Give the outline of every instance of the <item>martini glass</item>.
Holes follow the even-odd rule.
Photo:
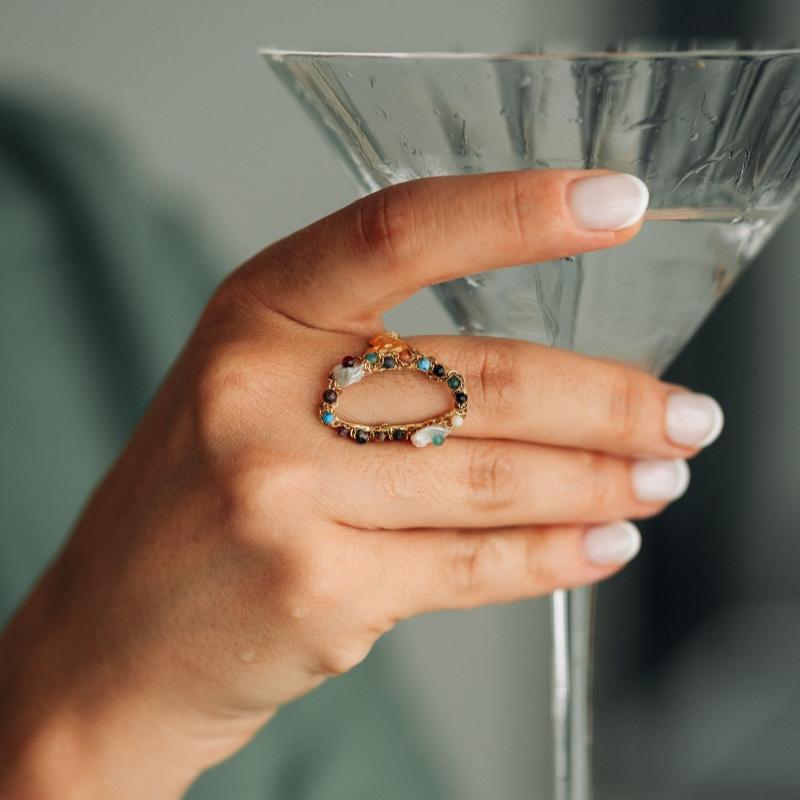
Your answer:
[[[618,248],[535,265],[479,274],[438,285],[434,290],[462,333],[508,336],[628,362],[656,375],[663,372],[794,205],[800,170],[800,50],[682,49],[671,43],[664,49],[645,51],[622,47],[606,52],[488,54],[484,53],[323,53],[264,49],[268,63],[313,117],[363,194],[412,178],[534,168],[602,168],[639,175],[650,188],[651,203],[643,229],[633,241]],[[594,588],[555,592],[553,599],[553,712],[556,800],[588,800],[591,796],[591,661]]]

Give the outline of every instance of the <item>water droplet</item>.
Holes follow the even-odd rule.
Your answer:
[[[509,113],[507,108],[504,105],[500,110],[500,115],[503,116],[507,115]]]
[[[369,78],[369,83],[371,88],[374,88],[376,84],[376,80],[374,76],[370,75]]]
[[[519,80],[518,85],[521,88],[523,88],[531,85],[532,81],[531,76],[525,75]]]
[[[699,133],[695,131],[690,135],[689,140],[691,142],[697,142],[699,139]]]
[[[485,286],[486,279],[485,275],[481,274],[477,274],[473,275],[467,275],[464,279],[468,286],[473,288],[480,289]]]
[[[353,78],[353,74],[350,70],[346,71],[346,77],[349,78]]]

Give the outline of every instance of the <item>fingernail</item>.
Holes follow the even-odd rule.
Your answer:
[[[647,186],[638,177],[628,174],[620,173],[611,175],[579,179],[571,183],[567,189],[567,202],[576,223],[579,227],[595,230],[618,230],[631,226],[641,218],[647,208],[649,200],[649,192]]]
[[[684,494],[688,487],[690,480],[689,468],[686,462],[680,459],[672,460],[651,459],[636,461],[632,468],[632,480],[634,493],[638,500],[645,502],[659,502],[675,500]]]
[[[641,544],[641,537],[637,528],[629,522],[621,521],[587,529],[584,540],[584,548],[587,559],[593,563],[602,566],[627,562],[634,558],[639,551]]]
[[[685,392],[671,394],[667,400],[666,423],[667,434],[671,441],[677,444],[695,447],[706,447],[717,439],[724,427],[724,414],[718,403],[710,396]]]

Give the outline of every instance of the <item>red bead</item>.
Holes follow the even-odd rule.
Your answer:
[[[348,368],[354,366],[356,362],[356,357],[349,355],[343,358],[341,362],[343,367]]]

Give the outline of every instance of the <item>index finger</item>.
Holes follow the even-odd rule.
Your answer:
[[[480,271],[562,258],[573,254],[620,245],[634,236],[649,199],[647,187],[635,176],[596,170],[529,170],[465,176],[427,178],[394,185],[362,199],[263,250],[242,268],[241,277],[266,306],[308,326],[364,334],[378,329],[380,315],[424,286]]]

